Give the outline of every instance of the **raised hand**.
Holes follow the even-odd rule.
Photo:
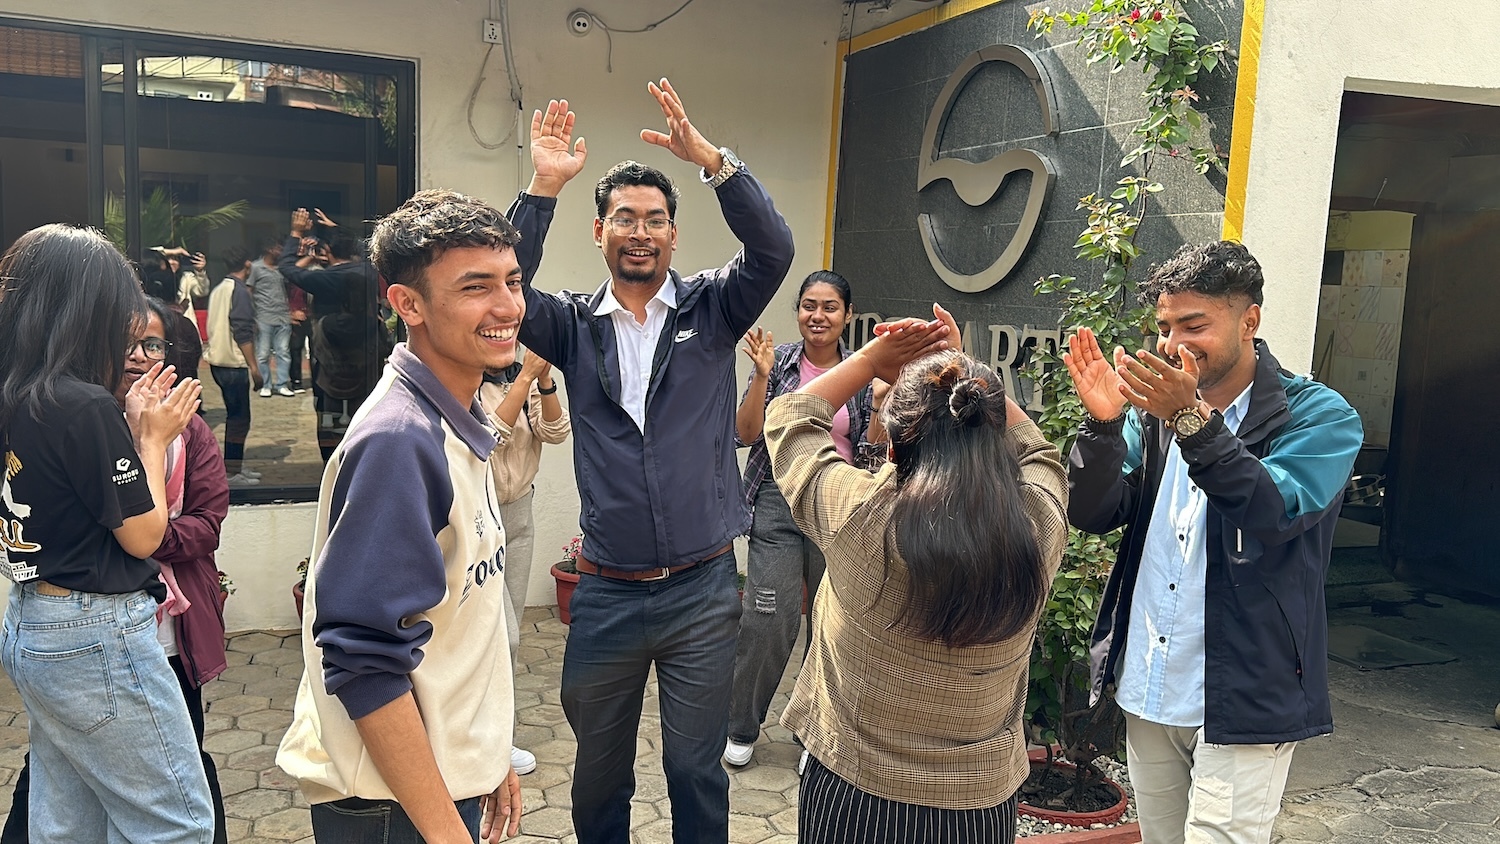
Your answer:
[[[337,224],[330,219],[319,207],[314,209],[315,222],[321,226],[331,228],[336,228]]]
[[[187,379],[173,386],[176,379],[175,368],[158,363],[138,379],[127,392],[125,403],[127,424],[138,443],[155,445],[164,448],[184,430],[198,406],[202,383],[195,379]]]
[[[640,134],[642,140],[667,149],[680,159],[697,165],[711,175],[717,173],[723,165],[722,156],[717,147],[705,139],[688,120],[680,98],[666,78],[662,78],[659,83],[648,83],[648,89],[662,109],[669,131],[665,133],[652,130],[642,130]]]
[[[1133,358],[1120,349],[1115,350],[1116,371],[1121,384],[1119,388],[1121,395],[1133,405],[1163,421],[1170,421],[1178,411],[1199,405],[1200,401],[1197,393],[1198,373],[1197,358],[1184,346],[1178,346],[1182,366],[1181,370],[1146,349],[1141,351]]]
[[[311,218],[309,212],[304,208],[297,208],[292,212],[290,226],[290,233],[300,238],[311,229]]]
[[[534,112],[531,124],[531,154],[534,174],[526,193],[536,196],[557,196],[563,186],[582,170],[587,156],[585,139],[581,136],[574,141],[572,134],[576,119],[566,100],[551,100],[544,114],[540,109]]]
[[[950,330],[949,326],[938,320],[927,322],[907,318],[888,325],[887,330],[879,334],[856,352],[871,364],[875,378],[891,383],[896,381],[902,368],[907,363],[930,354],[950,348],[949,338]]]
[[[1080,328],[1077,333],[1068,338],[1068,349],[1062,356],[1078,395],[1088,413],[1098,420],[1111,420],[1120,416],[1127,403],[1120,391],[1120,379],[1115,369],[1104,355],[1092,329]],[[1117,349],[1117,354],[1122,354],[1124,350]]]
[[[756,328],[744,336],[745,345],[742,350],[751,360],[755,367],[756,375],[762,378],[768,378],[774,361],[775,353],[775,345],[771,332]]]

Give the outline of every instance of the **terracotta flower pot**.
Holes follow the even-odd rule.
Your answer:
[[[560,621],[565,624],[570,624],[571,618],[569,607],[571,597],[580,579],[579,573],[562,570],[560,562],[553,565],[550,570],[556,582],[556,594]]]
[[[1093,812],[1073,812],[1030,805],[1022,800],[1017,807],[1019,814],[1047,822],[1086,828],[1096,824],[1111,824],[1119,820],[1126,810],[1127,800],[1125,793],[1119,784],[1106,778],[1102,781],[1119,796],[1117,802],[1109,808]],[[1033,771],[1046,765],[1048,751],[1044,749],[1028,750],[1028,757]],[[1057,760],[1052,763],[1055,770],[1060,771],[1062,776],[1071,778],[1076,767],[1067,761]]]

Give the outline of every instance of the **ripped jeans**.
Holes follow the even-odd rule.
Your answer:
[[[804,583],[809,612],[824,574],[825,562],[821,551],[796,528],[787,503],[773,479],[765,478],[756,493],[747,559],[747,575],[734,669],[728,736],[737,743],[753,744],[758,737],[773,697],[783,677],[801,625]]]

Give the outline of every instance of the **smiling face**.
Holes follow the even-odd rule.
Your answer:
[[[478,388],[485,370],[500,370],[512,364],[516,356],[516,335],[525,310],[521,271],[513,248],[460,247],[447,249],[423,271],[424,291],[400,284],[390,286],[388,295],[392,305],[410,328],[410,350],[429,367],[462,404],[466,404]]]
[[[659,188],[639,185],[626,185],[611,190],[605,217],[638,221],[633,230],[627,234],[616,234],[612,223],[604,219],[594,219],[594,236],[614,280],[620,283],[659,286],[667,277],[675,249],[677,234],[675,224],[669,225],[663,233],[656,235],[650,233],[643,221],[651,219],[670,220],[666,195]]]
[[[831,346],[836,346],[851,316],[850,309],[837,289],[828,283],[819,282],[810,285],[803,291],[798,303],[797,317],[799,330],[805,345],[821,348]]]
[[[1242,296],[1214,297],[1189,291],[1162,294],[1157,300],[1158,354],[1180,369],[1179,346],[1185,346],[1195,356],[1199,369],[1198,390],[1203,393],[1227,382],[1248,384],[1254,375],[1254,341],[1260,318],[1260,307]]]

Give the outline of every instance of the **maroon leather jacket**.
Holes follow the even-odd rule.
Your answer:
[[[219,597],[219,584],[215,553],[219,545],[222,522],[227,512],[229,497],[225,467],[214,434],[202,417],[193,415],[183,435],[185,467],[182,514],[170,521],[162,543],[152,557],[159,562],[172,565],[181,591],[192,605],[186,613],[175,617],[178,646],[189,680],[196,686],[201,686],[225,670],[225,628]]]

